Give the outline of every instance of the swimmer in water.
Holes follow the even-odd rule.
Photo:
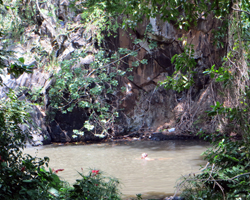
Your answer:
[[[141,155],[141,159],[145,159],[148,155],[147,153],[142,153]]]
[[[148,158],[148,154],[146,153],[142,153],[141,155],[141,159],[148,160],[160,160],[171,159],[173,158],[162,158],[154,159]]]
[[[146,153],[142,153],[141,155],[141,159],[150,160],[154,160],[156,159],[152,159],[148,158],[148,154]]]

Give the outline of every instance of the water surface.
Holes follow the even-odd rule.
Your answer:
[[[105,175],[118,178],[122,184],[121,190],[125,197],[135,197],[135,195],[141,193],[144,197],[149,196],[152,198],[158,198],[163,197],[174,192],[176,181],[180,176],[199,171],[201,165],[205,165],[205,161],[202,160],[201,153],[205,151],[209,147],[208,143],[200,141],[185,141],[181,140],[177,141],[144,141],[122,142],[84,145],[73,145],[61,146],[51,145],[39,147],[34,147],[25,149],[25,152],[35,156],[41,157],[48,156],[50,159],[50,167],[56,169],[65,169],[57,174],[70,183],[74,183],[75,179],[80,178],[79,174],[77,173],[82,171],[87,174],[90,169],[97,169],[103,171]],[[157,160],[144,160],[140,159],[140,155],[144,152],[148,153],[149,157]]]

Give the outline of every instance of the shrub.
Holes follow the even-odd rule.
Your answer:
[[[11,89],[7,97],[4,99],[0,100],[0,199],[4,199],[8,200],[19,199],[25,200],[26,199],[32,200],[39,199],[92,199],[119,199],[119,192],[117,188],[119,182],[118,180],[109,178],[102,176],[100,170],[93,170],[86,176],[79,172],[82,178],[75,181],[77,182],[71,188],[68,183],[61,180],[56,173],[64,169],[51,170],[50,168],[48,171],[44,167],[48,167],[49,159],[48,157],[40,158],[33,157],[30,155],[23,154],[22,150],[25,147],[26,139],[30,138],[28,122],[31,123],[28,112],[29,106],[27,103],[19,100]],[[27,131],[22,131],[21,126],[22,125],[27,127]]]
[[[69,199],[75,199],[79,200],[84,199],[97,200],[106,199],[113,200],[117,200],[121,199],[119,190],[117,188],[119,181],[116,179],[108,177],[104,177],[100,171],[98,170],[92,170],[86,177],[83,173],[79,173],[81,177],[81,179],[76,180],[76,182],[73,186],[73,187],[69,192]]]
[[[238,198],[249,199],[250,197],[250,190],[249,186],[250,182],[250,162],[249,158],[250,152],[249,146],[247,144],[244,140],[240,140],[236,141],[231,138],[224,135],[219,134],[212,136],[211,135],[213,147],[204,152],[205,158],[208,162],[206,166],[202,170],[201,174],[191,174],[186,177],[183,177],[179,185],[183,188],[182,196],[186,199],[234,199]]]

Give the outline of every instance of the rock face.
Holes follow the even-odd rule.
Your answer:
[[[152,40],[157,41],[157,49],[149,50],[147,42],[140,44],[141,48],[139,55],[139,59],[148,59],[148,64],[139,66],[133,70],[132,74],[134,78],[133,81],[129,81],[132,86],[132,93],[125,98],[121,105],[124,110],[124,114],[127,120],[125,124],[132,131],[163,130],[169,127],[177,127],[177,133],[193,131],[190,126],[194,122],[198,123],[197,130],[202,126],[205,130],[209,128],[202,122],[206,121],[201,114],[204,110],[208,110],[211,103],[211,98],[206,94],[211,93],[209,85],[209,78],[203,75],[203,71],[213,65],[219,65],[221,62],[220,58],[225,54],[225,49],[221,49],[215,48],[211,41],[213,36],[212,30],[219,26],[220,22],[213,19],[212,16],[208,16],[207,19],[203,19],[198,22],[198,26],[187,31],[176,29],[172,24],[163,21],[157,18],[145,20],[140,24],[134,32],[124,32],[120,30],[119,36],[116,41],[116,46],[126,48],[132,48],[133,39],[138,38],[144,38],[146,27],[150,22],[152,26],[152,30],[148,35]],[[178,93],[159,87],[157,82],[165,80],[166,76],[174,74],[174,65],[170,62],[173,55],[182,53],[184,49],[184,42],[193,45],[194,53],[194,58],[197,62],[196,73],[194,78],[195,84],[189,94],[184,92]],[[129,33],[135,36],[129,40]],[[178,41],[180,37],[184,41]],[[126,81],[122,81],[126,84]]]
[[[133,39],[148,37],[157,43],[157,48],[150,49],[148,40],[141,42],[136,46],[140,49],[138,53],[138,59],[148,59],[148,64],[141,64],[125,77],[119,79],[119,86],[131,87],[130,93],[120,92],[124,96],[120,102],[120,115],[116,123],[117,129],[116,134],[127,134],[127,132],[136,132],[163,131],[169,128],[175,127],[176,133],[198,130],[202,127],[206,128],[206,117],[201,114],[210,104],[212,98],[208,95],[212,89],[209,85],[209,78],[203,75],[203,70],[221,62],[220,58],[225,54],[225,49],[216,48],[212,43],[213,35],[211,31],[220,25],[220,21],[209,16],[205,19],[199,19],[197,27],[192,28],[188,31],[176,29],[174,25],[156,18],[146,19],[134,30],[124,31],[120,29],[116,38],[107,38],[108,49],[116,50],[120,47],[134,49]],[[44,63],[48,62],[48,55],[54,54],[59,61],[70,59],[73,52],[80,48],[89,46],[90,53],[87,57],[83,58],[72,68],[93,62],[95,58],[90,54],[97,51],[91,45],[91,31],[84,30],[83,27],[79,26],[81,17],[75,13],[70,11],[67,5],[67,1],[58,1],[61,9],[55,14],[61,20],[60,27],[56,27],[55,18],[43,18],[41,24],[29,28],[26,32],[27,42],[23,45],[14,45],[9,48],[16,51],[16,56],[20,57],[24,56],[27,64],[32,63],[37,67],[32,74],[24,74],[17,79],[12,79],[8,76],[4,77],[4,83],[11,88],[16,88],[22,86],[27,88],[19,95],[25,98],[29,95],[27,91],[32,91],[40,87],[43,98],[43,106],[34,108],[32,116],[37,126],[41,127],[41,132],[34,134],[38,141],[41,134],[44,143],[55,142],[71,142],[79,140],[85,141],[98,139],[88,131],[80,138],[75,139],[72,137],[74,129],[81,129],[84,122],[88,117],[84,110],[77,108],[72,113],[64,114],[58,112],[54,113],[53,117],[47,115],[47,111],[50,111],[49,102],[49,98],[47,94],[48,89],[53,82],[53,78],[49,72],[43,67]],[[194,58],[197,63],[195,78],[195,83],[191,90],[185,92],[179,93],[159,87],[158,82],[165,80],[166,76],[174,74],[174,66],[171,62],[172,55],[183,53],[185,43],[193,45],[194,51]],[[59,29],[66,29],[68,22],[74,23],[76,28],[67,35],[60,34]],[[146,28],[150,23],[153,30],[149,33],[145,33]],[[35,56],[41,56],[43,63],[37,63]],[[51,68],[57,71],[59,68],[56,63],[52,63]],[[1,98],[7,89],[3,87],[0,92]],[[43,49],[43,56],[37,49],[38,47]],[[130,58],[126,61],[131,64],[134,60]],[[132,81],[126,78],[131,75],[134,77]],[[196,123],[196,129],[192,128],[194,123]],[[121,69],[129,66],[121,65]],[[180,38],[184,39],[182,41],[178,40]]]
[[[48,125],[48,133],[50,134],[52,142],[64,143],[69,142],[86,141],[97,141],[101,139],[88,132],[85,132],[83,136],[71,137],[74,135],[73,130],[79,130],[83,127],[84,121],[85,121],[89,118],[88,117],[85,112],[81,109],[79,108],[75,108],[72,112],[65,114],[63,114],[60,112],[55,113],[55,115]]]

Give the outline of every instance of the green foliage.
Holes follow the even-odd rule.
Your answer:
[[[229,23],[228,19],[223,19],[222,24],[221,26],[214,30],[212,30],[213,38],[213,45],[217,47],[218,49],[220,48],[224,48],[225,46],[225,41],[226,43],[225,39],[227,38],[228,34],[228,23]]]
[[[219,126],[218,132],[208,135],[201,133],[203,137],[209,140],[213,147],[204,152],[204,158],[209,162],[199,174],[191,174],[187,177],[183,177],[180,183],[183,190],[182,195],[185,199],[250,199],[249,183],[250,171],[250,161],[249,157],[250,153],[249,123],[250,125],[249,116],[250,111],[249,104],[249,71],[247,67],[249,63],[248,51],[249,37],[241,27],[247,27],[249,22],[249,16],[245,16],[249,8],[249,2],[240,1],[238,4],[232,6],[232,9],[237,11],[231,15],[229,37],[229,41],[230,50],[225,58],[223,58],[223,64],[219,67],[214,65],[209,69],[205,70],[203,74],[209,74],[213,82],[218,86],[223,88],[222,94],[227,94],[226,99],[231,98],[231,102],[222,102],[216,101],[215,105],[211,105],[211,109],[205,112],[214,120],[215,118]],[[235,135],[239,138],[230,137],[230,135]],[[242,2],[247,3],[242,7]],[[239,12],[240,14],[242,18],[239,18]],[[239,6],[236,10],[235,6]]]
[[[65,187],[58,177],[52,170],[46,171],[43,166],[48,164],[48,158],[38,159],[28,156],[23,156],[21,150],[24,146],[25,137],[29,137],[28,133],[23,133],[19,125],[28,125],[27,105],[17,99],[14,93],[10,93],[7,99],[1,100],[0,109],[1,152],[0,185],[0,197],[4,199],[32,199],[36,198],[45,199],[119,199],[117,188],[118,181],[109,179],[105,181],[100,177],[100,173],[95,170],[87,176],[80,173],[81,177],[72,188]],[[160,17],[173,23],[181,29],[187,29],[191,26],[196,25],[198,19],[202,19],[212,13],[216,18],[224,19],[233,9],[240,13],[236,21],[243,24],[235,27],[242,33],[235,32],[234,37],[236,44],[233,49],[234,53],[231,59],[236,55],[235,51],[242,51],[242,42],[239,35],[244,35],[245,49],[249,48],[249,1],[241,0],[235,8],[232,1],[226,0],[207,1],[173,0],[166,2],[161,0],[149,1],[89,0],[76,4],[72,1],[71,8],[75,7],[78,14],[80,10],[83,21],[82,27],[91,33],[92,42],[105,47],[103,42],[104,32],[109,36],[119,27],[115,20],[116,16],[123,15],[122,27],[135,27],[145,17]],[[86,57],[81,53],[74,56],[72,60],[62,62],[60,71],[54,74],[55,82],[49,93],[51,105],[64,113],[73,111],[76,106],[80,107],[90,115],[89,120],[85,122],[82,129],[93,130],[95,125],[101,127],[103,133],[107,133],[112,124],[117,116],[118,98],[116,94],[118,86],[118,77],[123,76],[126,72],[131,72],[134,68],[129,68],[125,71],[118,68],[121,62],[125,63],[125,58],[129,56],[137,57],[137,52],[121,49],[116,53],[108,57],[109,52],[102,50],[94,55],[95,61],[88,66],[73,67],[79,57]],[[246,136],[243,141],[232,142],[229,138],[224,136],[218,140],[219,136],[213,135],[211,140],[214,145],[214,149],[208,150],[205,155],[210,164],[203,172],[192,180],[184,180],[192,185],[182,194],[188,198],[200,199],[247,198],[249,191],[249,140]],[[21,36],[24,30],[24,23],[29,24],[45,13],[52,18],[56,9],[52,6],[48,6],[48,11],[39,9],[39,5],[46,2],[30,1],[6,1],[1,5],[0,26],[4,33],[10,33],[15,39]],[[189,89],[194,83],[193,77],[196,65],[193,48],[185,46],[184,52],[179,55],[175,55],[171,60],[175,67],[175,72],[162,83],[166,88],[175,90],[179,92]],[[217,102],[208,113],[209,117],[221,116],[230,122],[237,122],[245,133],[249,133],[248,98],[248,91],[240,97],[243,106],[228,108],[224,107],[222,103]],[[223,83],[226,88],[236,75],[231,73],[230,67],[223,66],[219,67],[212,66],[211,69],[204,71],[217,83]],[[25,71],[29,71],[32,66],[26,66],[23,59],[19,59],[19,65],[11,64],[8,71],[17,77]],[[219,41],[217,48],[224,47],[222,40],[226,34],[224,30],[213,37]],[[131,65],[136,68],[141,64],[147,64],[146,60],[139,60],[135,59]],[[150,50],[157,47],[157,42],[147,38]],[[85,130],[74,130],[75,135],[83,135]],[[0,60],[5,60],[5,54],[1,51]],[[152,31],[150,24],[147,31]],[[134,77],[128,76],[129,80]]]
[[[117,19],[117,16],[112,13],[113,12],[110,13],[106,12],[106,7],[107,7],[105,2],[99,2],[95,4],[90,3],[92,2],[87,1],[83,2],[71,1],[69,7],[74,10],[81,10],[82,23],[81,26],[85,29],[85,33],[90,33],[92,38],[92,42],[96,42],[101,46],[105,37],[108,36],[114,35],[114,37],[116,37],[114,34],[120,26]]]
[[[79,173],[81,177],[81,179],[77,179],[75,184],[73,185],[73,189],[69,190],[69,199],[75,199],[79,200],[84,199],[98,200],[102,199],[117,200],[121,199],[120,194],[117,188],[119,183],[120,182],[116,179],[112,178],[103,176],[101,172],[98,170],[93,170],[87,175],[82,174],[84,173]]]
[[[8,200],[17,199],[28,199],[32,200],[41,199],[120,199],[117,187],[120,181],[102,176],[99,170],[93,170],[88,176],[84,176],[81,172],[80,174],[82,178],[76,181],[73,187],[70,187],[69,184],[61,180],[56,173],[64,169],[53,170],[49,169],[48,171],[44,168],[48,166],[49,158],[45,157],[42,159],[23,154],[22,151],[28,138],[31,139],[29,128],[28,124],[32,123],[27,112],[30,108],[26,101],[20,101],[11,89],[7,97],[0,100],[0,198]],[[26,126],[26,131],[23,131],[20,127]]]
[[[30,96],[30,97],[29,99],[33,102],[37,102],[37,100],[40,104],[41,102],[41,101],[43,98],[43,92],[42,94],[43,87],[36,87],[38,88],[33,88],[32,91],[30,91],[28,92]]]
[[[4,34],[11,34],[13,40],[14,39],[19,39],[20,37],[23,33],[27,24],[32,25],[34,25],[36,21],[36,5],[35,0],[27,1],[21,1],[17,0],[17,1],[4,0],[2,5],[0,5],[0,11],[1,9],[0,16],[0,27]]]
[[[8,70],[8,73],[13,75],[16,79],[17,78],[25,72],[26,73],[32,73],[33,65],[25,65],[24,62],[24,58],[22,57],[18,59],[17,62],[10,65],[7,70]]]
[[[237,107],[232,107],[234,108],[228,107],[226,107],[221,103],[217,101],[214,106],[213,104],[211,107],[212,109],[205,112],[209,115],[207,116],[215,117],[218,115],[222,116],[224,119],[225,120],[227,119],[229,123],[229,125],[236,125],[241,128],[241,133],[243,136],[244,130],[249,128],[248,115],[249,106],[245,105],[246,107],[242,110],[241,108]],[[236,127],[231,127],[231,131],[235,131],[236,129]],[[246,118],[246,120],[243,119]],[[242,103],[243,105],[243,102]]]
[[[218,68],[219,69],[215,69],[215,65],[214,65],[210,68],[212,69],[208,69],[203,72],[205,74],[209,74],[212,79],[215,79],[215,82],[223,82],[224,87],[229,84],[229,82],[233,80],[233,76],[231,71],[224,67],[223,66]]]
[[[24,59],[25,58],[21,57],[18,59],[12,56],[13,54],[13,52],[11,51],[0,50],[0,74],[5,75],[5,69],[7,69],[8,74],[10,74],[16,78],[17,78],[22,74],[25,72],[28,73],[32,73],[33,65],[28,65],[24,64]],[[8,60],[11,58],[13,61],[14,62],[8,65]],[[2,85],[2,79],[0,76],[0,85]]]
[[[174,22],[181,29],[186,29],[191,26],[196,25],[198,19],[205,17],[212,12],[216,18],[222,18],[226,16],[230,12],[231,0],[203,1],[197,1],[185,0],[187,1],[179,0],[170,0],[167,2],[161,0],[149,1],[151,0],[139,1],[130,1],[108,0],[92,0],[84,3],[86,7],[100,4],[104,4],[107,11],[111,13],[115,13],[124,14],[124,18],[123,26],[136,27],[138,22],[142,21],[145,18],[160,16],[164,21],[169,21]]]
[[[77,106],[83,109],[89,116],[89,120],[85,122],[84,126],[85,130],[96,132],[94,130],[98,129],[102,136],[108,134],[108,130],[112,128],[113,123],[118,115],[118,107],[117,100],[120,98],[116,95],[118,88],[118,78],[125,75],[127,70],[128,72],[134,69],[128,67],[126,71],[119,69],[119,64],[127,57],[137,57],[137,51],[133,51],[121,48],[115,53],[108,57],[106,51],[100,50],[94,56],[94,61],[87,66],[81,66],[75,63],[80,63],[79,58],[83,58],[87,55],[81,52],[74,55],[72,59],[61,62],[61,70],[57,73],[54,74],[55,84],[49,89],[49,94],[51,105],[55,109],[59,110],[63,113],[72,112],[75,107]],[[135,62],[137,67],[140,63],[139,60]],[[147,63],[144,59],[142,62]]]
[[[193,76],[195,72],[196,62],[194,58],[194,51],[191,45],[190,47],[186,46],[184,52],[181,54],[177,54],[172,57],[171,62],[175,65],[175,69],[174,73],[170,76],[167,76],[165,80],[158,83],[160,84],[160,85],[165,87],[167,89],[172,89],[178,92],[188,89],[194,84]]]
[[[30,138],[28,123],[31,123],[28,112],[29,106],[26,102],[18,100],[13,90],[10,90],[7,97],[0,100],[0,171],[0,199],[37,199],[37,197],[46,198],[50,196],[48,189],[56,186],[57,188],[61,185],[56,183],[57,177],[53,174],[48,174],[43,167],[44,165],[48,166],[49,158],[40,159],[31,157],[30,155],[23,155],[22,151],[28,138]],[[26,131],[22,131],[21,126],[26,126]]]
[[[181,183],[185,187],[184,191],[181,195],[186,199],[235,199],[239,198],[248,199],[250,192],[249,187],[248,187],[250,183],[249,179],[250,175],[250,159],[249,161],[250,150],[249,145],[242,140],[238,140],[236,141],[229,137],[226,137],[219,133],[210,137],[208,137],[212,143],[213,147],[204,152],[204,157],[208,162],[207,166],[202,170],[202,173],[189,175],[188,177],[183,178]]]

